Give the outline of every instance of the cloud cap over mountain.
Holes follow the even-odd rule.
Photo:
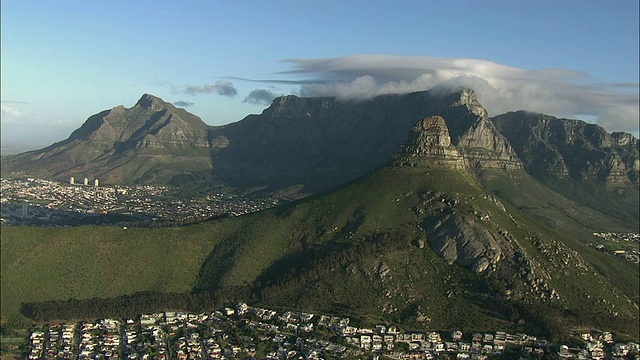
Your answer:
[[[561,117],[596,119],[597,123],[610,131],[626,131],[638,134],[639,99],[637,83],[594,83],[586,73],[563,69],[550,69],[528,70],[477,59],[417,56],[367,55],[355,55],[342,57],[322,59],[290,59],[285,61],[294,64],[294,69],[282,73],[306,77],[306,81],[301,85],[300,92],[302,96],[333,96],[350,99],[366,98],[388,93],[403,93],[441,87],[472,87],[491,116],[515,110],[525,110],[555,115]]]

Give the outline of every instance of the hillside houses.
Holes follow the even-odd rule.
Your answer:
[[[352,326],[349,318],[290,311],[281,312],[240,303],[233,307],[228,307],[208,313],[168,312],[141,315],[135,319],[103,319],[92,322],[46,325],[32,331],[29,338],[29,359],[95,359],[231,359],[241,357],[252,357],[274,359],[300,358],[305,359],[338,359],[344,357],[404,359],[434,359],[438,358],[477,359],[499,358],[506,350],[520,352],[522,358],[553,355],[565,359],[602,359],[606,356],[625,357],[638,355],[639,345],[634,343],[615,343],[610,333],[582,333],[585,346],[578,349],[563,345],[555,345],[531,335],[506,333],[501,331],[468,333],[457,330],[446,332],[402,332],[392,325],[384,324],[371,327]]]

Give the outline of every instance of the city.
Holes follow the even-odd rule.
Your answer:
[[[2,224],[52,226],[97,225],[108,224],[146,226],[179,225],[200,221],[222,215],[236,216],[271,207],[277,204],[276,200],[265,198],[251,198],[219,193],[214,193],[195,198],[176,195],[177,188],[165,186],[100,186],[97,179],[90,181],[86,179],[80,184],[76,184],[74,180],[67,184],[48,180],[31,178],[21,179],[9,179],[1,178],[0,183],[1,192],[0,198]]]

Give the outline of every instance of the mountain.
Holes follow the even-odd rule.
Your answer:
[[[517,120],[527,113],[516,113],[511,121],[498,117],[490,120],[470,89],[447,93],[431,91],[401,95],[387,95],[360,102],[341,102],[335,99],[282,97],[262,113],[223,127],[206,129],[214,176],[238,188],[264,186],[281,189],[298,185],[326,191],[253,214],[209,222],[174,230],[178,233],[208,240],[209,255],[199,264],[191,292],[181,298],[195,299],[203,295],[202,306],[242,301],[278,308],[295,308],[315,312],[350,315],[364,322],[393,322],[413,329],[514,330],[563,338],[573,329],[607,329],[636,340],[639,334],[640,277],[637,264],[596,249],[604,243],[594,232],[637,232],[638,217],[629,209],[638,203],[632,159],[635,137],[607,134],[598,127],[561,119],[547,121],[572,130],[562,133],[537,120]],[[618,196],[602,206],[583,199],[589,189]],[[150,236],[143,231],[132,232],[126,243],[139,243]],[[31,314],[42,314],[36,302],[24,307]],[[53,304],[72,312],[78,302]],[[86,138],[80,130],[66,141]],[[135,296],[116,303],[136,303]],[[538,154],[552,153],[539,161]],[[90,126],[86,134],[97,133]],[[591,156],[581,155],[588,148]],[[12,277],[10,269],[2,275]]]
[[[459,147],[467,163],[471,166],[479,168],[520,168],[521,164],[512,148],[487,117],[472,90],[464,89],[455,92],[429,91],[398,95],[392,94],[359,101],[342,101],[335,98],[301,98],[294,96],[287,96],[275,99],[271,106],[258,115],[251,115],[241,121],[211,130],[214,171],[225,183],[248,187],[259,187],[303,189],[305,193],[315,193],[346,182],[386,164],[406,138],[407,131],[419,120],[431,115],[441,115],[450,119],[449,126],[453,144]]]
[[[502,134],[507,138],[523,161],[527,170],[539,179],[556,178],[569,178],[584,182],[596,181],[606,185],[638,185],[638,176],[640,169],[638,139],[627,133],[617,132],[610,134],[600,127],[580,120],[559,119],[552,116],[521,111],[495,116],[492,120]]]
[[[472,90],[463,89],[453,92],[429,91],[400,95],[385,95],[363,101],[341,101],[334,98],[301,98],[293,96],[278,97],[261,115],[250,115],[238,122],[218,127],[209,127],[194,115],[150,95],[144,95],[133,108],[127,109],[121,106],[92,116],[66,140],[43,149],[26,153],[3,162],[4,171],[20,171],[44,177],[52,177],[66,182],[70,176],[99,178],[103,184],[164,183],[204,179],[215,180],[241,191],[289,192],[300,195],[326,190],[364,174],[386,163],[404,140],[407,130],[426,115],[441,115],[451,118],[449,125],[453,144],[458,146],[467,163],[474,168],[520,168],[521,164],[514,151],[488,118]]]
[[[193,172],[200,173],[212,169],[207,133],[209,127],[201,119],[154,96],[145,93],[132,108],[116,107],[89,117],[83,125],[75,131],[65,140],[54,144],[43,149],[29,152],[5,159],[3,167],[45,177],[66,181],[72,176],[79,178],[98,178],[103,184],[168,183],[176,174]]]
[[[478,141],[470,160],[468,142],[459,141],[455,147],[445,116],[429,116],[415,123],[389,164],[323,195],[315,196],[241,219],[230,220],[224,227],[238,229],[218,234],[220,240],[201,268],[194,292],[223,290],[227,294],[251,294],[257,302],[271,306],[288,306],[315,311],[348,313],[374,321],[391,321],[418,328],[441,329],[517,329],[564,337],[573,328],[609,328],[632,337],[638,335],[638,265],[598,251],[587,245],[595,239],[593,232],[610,231],[633,231],[637,223],[626,223],[571,200],[546,187],[513,162],[513,166],[497,166],[493,158],[474,154],[496,154],[496,141]],[[502,139],[492,134],[491,139]]]
[[[407,131],[413,128],[413,136],[423,136],[420,148],[433,155],[449,154],[452,162],[475,173],[485,186],[492,186],[488,170],[524,171],[553,191],[580,204],[604,213],[622,223],[633,224],[640,220],[638,181],[640,170],[638,139],[627,133],[609,133],[595,124],[521,111],[489,117],[471,88],[382,95],[371,99],[349,101],[332,98],[301,98],[291,95],[278,98],[259,115],[250,115],[240,121],[217,127],[208,126],[200,118],[146,93],[130,110],[120,106],[92,116],[67,139],[43,149],[3,158],[2,174],[14,172],[67,181],[69,177],[99,179],[102,184],[194,184],[196,189],[223,185],[226,191],[264,194],[287,199],[295,199],[329,190],[392,162],[399,148],[418,154],[411,144],[405,146]],[[426,127],[432,127],[432,135],[421,131]],[[433,115],[447,120],[434,120]]]
[[[501,134],[506,137],[522,161],[527,172],[550,188],[570,198],[635,224],[640,217],[638,201],[638,191],[640,168],[640,161],[638,139],[627,133],[617,132],[609,134],[602,127],[579,120],[560,119],[547,115],[518,111],[497,116],[491,119]]]

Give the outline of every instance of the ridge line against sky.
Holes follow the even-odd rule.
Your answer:
[[[425,90],[434,86],[471,87],[491,115],[521,109],[598,123],[609,131],[623,130],[638,136],[638,1],[541,1],[529,2],[475,1],[329,1],[322,2],[278,0],[262,3],[247,1],[101,1],[51,0],[29,1],[7,0],[1,1],[1,56],[2,144],[19,142],[46,145],[65,138],[91,115],[121,104],[132,106],[143,93],[151,93],[188,110],[213,126],[236,121],[249,114],[261,112],[275,96],[290,94],[302,96],[334,96],[357,99],[387,93]]]

